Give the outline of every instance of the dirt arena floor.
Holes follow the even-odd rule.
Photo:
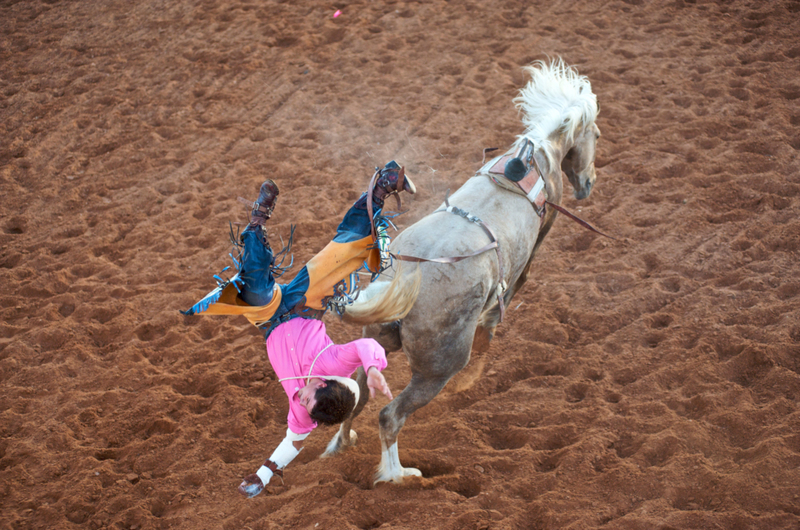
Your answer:
[[[800,529],[800,59],[800,1],[604,0],[377,1],[177,0],[108,1],[6,0],[0,6],[0,529],[559,529]],[[302,264],[329,240],[344,209],[365,189],[374,167],[396,158],[420,187],[397,224],[401,230],[431,210],[478,169],[484,147],[507,147],[523,129],[512,100],[526,80],[521,67],[548,56],[561,56],[590,78],[601,107],[597,186],[587,201],[566,197],[562,204],[620,240],[603,239],[560,216],[533,264],[532,278],[513,301],[488,353],[478,354],[432,403],[411,416],[400,436],[400,461],[425,473],[400,485],[371,485],[380,450],[376,417],[386,398],[373,400],[355,424],[360,444],[335,459],[318,459],[335,428],[318,428],[280,483],[250,501],[236,494],[241,477],[254,471],[284,436],[287,406],[256,328],[234,317],[185,317],[179,313],[213,287],[212,275],[229,265],[228,222],[247,219],[237,196],[253,198],[263,178],[275,178],[282,193],[269,231],[276,242],[296,223],[295,263]],[[401,352],[390,355],[386,378],[397,394],[411,375]],[[326,316],[331,336],[340,343],[360,336],[361,330]]]

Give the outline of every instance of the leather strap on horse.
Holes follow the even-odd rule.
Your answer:
[[[600,235],[616,241],[617,239],[600,231],[587,222],[574,215],[565,208],[546,199],[543,203],[552,207],[557,211],[562,213],[582,226]],[[488,173],[482,173],[482,175],[487,177],[500,187],[513,192],[527,197],[527,193],[519,187],[519,183],[513,183],[504,177],[503,179],[497,178]],[[542,172],[535,158],[533,158],[533,163],[536,170],[543,182],[546,182]],[[539,213],[537,210],[537,215],[543,216],[544,212]],[[484,149],[484,158],[486,153],[490,149]]]
[[[545,204],[550,206],[559,212],[562,213],[582,226],[600,235],[616,241],[617,239],[602,232],[595,228],[587,222],[581,219],[567,210],[567,209],[548,200],[544,200]],[[519,188],[508,181],[499,179],[487,174],[482,175],[487,177],[500,187],[512,192],[522,195],[525,195],[524,191]]]
[[[565,215],[579,224],[584,227],[600,235],[608,238],[613,240],[617,240],[617,239],[602,232],[598,230],[585,221],[576,216],[561,206],[556,204],[549,201],[544,202],[549,205],[559,212]]]
[[[390,254],[395,258],[403,261],[418,262],[453,263],[476,256],[490,250],[494,249],[497,255],[498,261],[498,273],[500,279],[497,288],[497,295],[500,312],[500,322],[503,322],[504,312],[504,300],[503,295],[507,287],[504,279],[504,262],[498,240],[496,236],[487,223],[480,219],[457,207],[450,205],[448,200],[449,192],[445,199],[446,208],[434,211],[434,213],[441,212],[449,212],[460,216],[469,221],[479,225],[490,238],[490,243],[469,254],[459,256],[436,258],[423,258],[399,254]]]

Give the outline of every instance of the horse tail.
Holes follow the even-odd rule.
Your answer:
[[[373,283],[368,288],[361,292],[354,304],[347,306],[343,315],[343,320],[347,322],[362,325],[388,323],[404,318],[412,308],[419,294],[422,276],[418,264],[413,264],[413,270],[408,270],[410,265],[396,261],[397,265],[394,277],[391,281]]]

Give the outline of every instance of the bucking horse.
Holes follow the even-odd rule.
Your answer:
[[[381,410],[379,419],[382,458],[374,480],[400,482],[407,476],[421,476],[420,470],[400,465],[397,436],[411,413],[430,402],[451,378],[467,365],[473,348],[486,347],[511,300],[527,280],[530,263],[554,223],[562,198],[562,170],[566,175],[578,200],[588,197],[596,183],[595,151],[600,132],[595,122],[599,107],[588,79],[559,59],[546,62],[538,61],[525,68],[531,79],[514,100],[522,112],[525,131],[505,153],[487,162],[436,210],[399,234],[389,249],[399,263],[416,262],[416,266],[403,266],[395,273],[418,283],[418,295],[406,299],[412,306],[401,319],[380,324],[355,308],[343,318],[364,325],[364,336],[374,338],[389,352],[404,349],[413,375],[406,388]],[[350,426],[368,400],[364,371],[359,370],[356,377],[362,389],[361,401],[331,441],[323,456],[330,456],[355,443],[356,437]],[[403,284],[396,276],[392,282],[378,280],[361,293],[364,304],[384,297],[390,282],[395,290]]]

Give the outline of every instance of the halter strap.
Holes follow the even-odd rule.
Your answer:
[[[499,187],[507,190],[527,197],[539,217],[543,218],[545,213],[544,205],[548,205],[557,211],[563,214],[585,228],[602,236],[613,240],[617,239],[597,229],[587,222],[570,212],[565,208],[550,201],[548,197],[546,181],[535,157],[531,158],[542,186],[538,187],[538,182],[530,192],[526,192],[519,184],[519,182],[513,183],[506,178],[502,173],[495,173],[490,170],[504,162],[505,157],[501,157],[497,163],[484,172],[482,168],[473,178],[480,176],[486,177]],[[539,209],[536,199],[541,191],[543,195],[542,207]],[[487,151],[494,148],[484,149],[484,158]],[[493,175],[498,174],[501,178],[497,178]]]

